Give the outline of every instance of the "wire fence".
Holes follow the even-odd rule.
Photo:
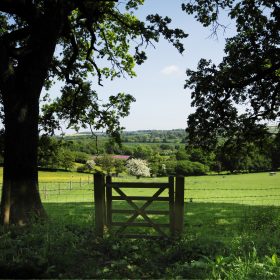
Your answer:
[[[213,231],[218,235],[223,236],[229,236],[235,231],[244,229],[254,231],[260,228],[269,228],[274,220],[279,219],[279,227],[280,225],[280,187],[274,186],[264,188],[251,186],[249,187],[237,187],[215,186],[209,187],[197,185],[198,187],[188,186],[188,180],[185,189],[185,217],[184,219],[186,231],[190,233]],[[63,220],[68,223],[89,224],[94,225],[94,187],[93,182],[81,181],[73,182],[45,182],[40,184],[40,191],[42,200],[50,216],[59,221]],[[115,208],[130,209],[130,206],[123,202],[116,202]],[[127,189],[128,195],[143,195],[143,190],[128,190]],[[160,209],[161,205],[155,204],[155,209]],[[149,195],[152,195],[153,189],[150,194],[148,189],[144,191]],[[164,217],[158,217],[159,220],[164,219]],[[128,214],[125,219],[129,218]],[[129,191],[134,191],[130,194]]]
[[[93,201],[93,193],[94,187],[93,182],[85,181],[81,181],[58,182],[41,182],[39,185],[39,189],[42,201],[47,203],[48,202],[88,202]]]
[[[280,228],[280,186],[275,185],[266,187],[255,187],[252,185],[248,187],[228,187],[226,185],[217,186],[213,185],[209,187],[197,184],[197,188],[194,184],[188,185],[188,180],[185,187],[185,229],[189,232],[194,232],[212,229],[224,235],[232,234],[233,229],[241,229],[245,226],[253,231],[258,228],[269,227],[271,224],[278,220]],[[39,187],[40,195],[45,208],[49,216],[55,221],[71,224],[79,224],[94,225],[94,185],[92,181],[82,179],[77,181],[59,182],[40,182]],[[140,190],[134,189],[133,195],[143,195]],[[121,205],[129,209],[130,205]]]
[[[248,188],[243,188],[186,188],[185,190],[186,194],[185,198],[186,202],[217,202],[232,203],[250,205],[275,206],[280,206],[280,187],[253,188],[255,187]]]

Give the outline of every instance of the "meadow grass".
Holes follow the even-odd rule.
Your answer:
[[[5,229],[0,227],[0,278],[91,278],[148,279],[152,278],[171,279],[252,279],[280,279],[280,214],[279,201],[280,175],[271,176],[267,173],[217,176],[185,177],[185,200],[184,233],[179,240],[167,240],[162,238],[157,241],[122,239],[108,233],[101,240],[94,235],[94,208],[92,175],[67,172],[40,172],[40,189],[42,201],[50,218],[47,223],[39,224],[23,229],[15,228]],[[166,182],[168,178],[147,178],[119,177],[112,180],[126,182]],[[125,189],[128,195],[151,195],[156,191],[149,189],[135,190]],[[166,209],[166,203],[159,202],[152,204],[150,209]],[[167,217],[154,215],[150,218],[157,222],[165,224]],[[124,202],[114,202],[114,208],[125,209],[131,208]],[[114,216],[115,221],[126,221],[130,215]],[[146,229],[135,228],[134,233],[148,232]],[[148,233],[155,234],[149,228]]]
[[[241,219],[247,219],[255,213],[263,211],[267,213],[267,209],[277,209],[280,204],[280,176],[270,176],[269,173],[259,173],[255,174],[227,175],[185,177],[185,223],[186,233],[202,231],[217,235],[222,238],[233,237],[230,233],[234,233],[239,226]],[[41,173],[41,178],[45,179],[40,182],[40,188],[42,200],[50,216],[54,219],[65,219],[72,223],[90,223],[94,224],[94,202],[93,183],[88,178],[88,173],[85,177],[86,181],[78,177],[81,174],[69,175],[78,181],[60,181],[56,180],[50,184],[47,179],[51,175]],[[142,178],[138,179],[130,176],[113,178],[113,181],[128,182],[168,182],[168,177],[158,178]],[[155,189],[128,189],[123,189],[127,195],[151,196],[155,193]],[[168,204],[163,202],[155,202],[148,208],[155,210],[168,210]],[[127,203],[114,201],[112,206],[116,209],[132,209]],[[161,223],[165,223],[169,221],[167,216],[151,215],[151,219]],[[113,215],[114,221],[126,221],[130,215]],[[60,173],[58,177],[70,179],[68,175]],[[137,228],[131,231],[150,231]],[[145,202],[135,202],[139,207]],[[136,221],[142,221],[142,217],[138,217]],[[167,196],[166,190],[161,196]]]
[[[226,175],[197,176],[185,177],[185,201],[200,202],[234,203],[238,203],[252,205],[280,205],[280,174],[275,176],[269,176],[269,173],[258,173],[254,174]],[[80,202],[92,200],[93,180],[93,175],[73,172],[39,172],[40,189],[42,193],[45,190],[50,192],[48,202],[57,201]],[[130,176],[122,176],[124,177],[113,178],[113,181],[120,182],[168,182],[168,177],[154,178],[142,178],[138,179]],[[152,195],[155,191],[152,189],[126,189],[127,195]],[[57,196],[60,188],[60,196]],[[51,194],[56,196],[52,197]]]

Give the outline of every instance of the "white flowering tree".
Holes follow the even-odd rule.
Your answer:
[[[96,164],[94,160],[87,160],[86,164],[84,165],[86,165],[86,169],[90,170],[88,171],[93,171],[95,167]]]
[[[149,177],[150,175],[150,169],[148,166],[148,165],[147,161],[140,159],[129,159],[126,166],[129,174],[135,176],[139,179],[141,177]]]

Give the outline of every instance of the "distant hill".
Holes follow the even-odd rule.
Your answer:
[[[186,133],[184,129],[173,129],[171,130],[148,130],[126,131],[122,131],[121,138],[123,143],[183,143],[186,137]],[[92,137],[92,132],[80,132],[80,133],[65,135],[65,139],[76,138],[88,138]],[[108,138],[107,133],[98,132],[94,132],[95,135],[99,136],[100,139]]]
[[[180,133],[185,132],[185,129],[179,129],[165,130],[161,130],[154,129],[150,130],[142,130],[128,131],[124,131],[123,130],[122,135],[139,134],[148,133],[148,134],[155,133],[165,133],[174,132],[174,133],[178,132]],[[89,131],[85,131],[81,132],[68,134],[65,135],[67,136],[78,136],[91,135],[93,134]],[[94,134],[97,135],[106,135],[106,133],[97,131],[94,131]]]

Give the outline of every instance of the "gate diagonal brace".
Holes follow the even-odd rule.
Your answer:
[[[168,237],[165,232],[161,230],[161,228],[148,217],[144,210],[149,206],[151,205],[155,198],[159,197],[159,196],[165,189],[166,188],[162,188],[157,191],[152,197],[148,199],[146,203],[139,208],[132,200],[128,198],[126,194],[121,190],[118,188],[114,188],[114,189],[121,197],[127,201],[129,205],[133,207],[135,209],[135,213],[127,220],[126,224],[119,228],[119,229],[116,233],[118,234],[123,232],[129,225],[127,224],[131,223],[140,215],[150,224],[151,224],[154,229],[161,235],[165,237]]]

